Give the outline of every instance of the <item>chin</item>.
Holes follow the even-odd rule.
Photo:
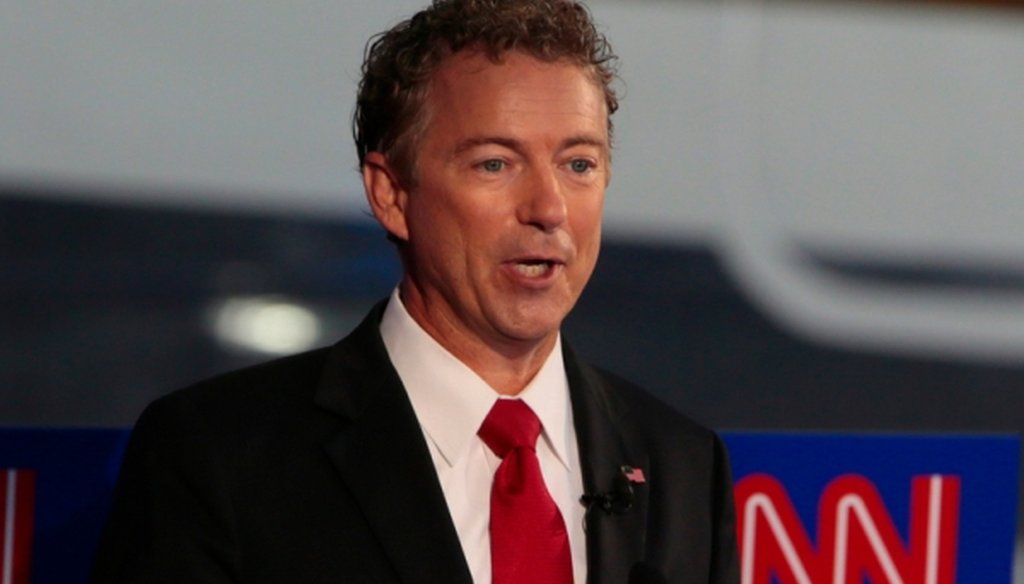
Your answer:
[[[507,337],[522,341],[541,341],[558,332],[565,315],[563,311],[553,311],[548,315],[539,315],[535,312],[526,311],[526,313],[517,315],[519,317],[506,320],[504,332]]]

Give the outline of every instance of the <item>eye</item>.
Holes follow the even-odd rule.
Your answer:
[[[569,166],[572,172],[580,174],[586,173],[594,168],[595,164],[588,160],[584,159],[574,159],[570,161]]]
[[[506,165],[505,161],[498,159],[489,159],[480,163],[479,166],[483,171],[490,173],[495,173],[499,172],[504,169]]]

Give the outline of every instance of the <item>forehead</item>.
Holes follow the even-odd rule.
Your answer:
[[[596,132],[606,142],[608,114],[603,91],[589,69],[565,60],[547,62],[520,52],[509,52],[496,62],[480,51],[465,50],[448,57],[438,69],[432,79],[426,105],[433,121],[443,125],[445,131],[469,130],[482,131],[481,126],[491,125],[511,130],[537,124],[553,124],[564,130],[575,126],[577,131]]]

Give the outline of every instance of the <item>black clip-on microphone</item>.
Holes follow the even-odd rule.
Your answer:
[[[594,509],[599,509],[607,515],[624,513],[632,507],[634,500],[634,485],[644,484],[646,480],[641,469],[623,464],[616,476],[611,490],[607,492],[599,492],[584,494],[579,500],[586,508],[588,513]]]

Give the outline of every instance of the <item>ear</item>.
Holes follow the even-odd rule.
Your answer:
[[[362,173],[364,188],[371,211],[379,223],[391,236],[404,241],[408,239],[408,228],[405,215],[408,195],[385,156],[378,152],[366,153],[362,167]]]

